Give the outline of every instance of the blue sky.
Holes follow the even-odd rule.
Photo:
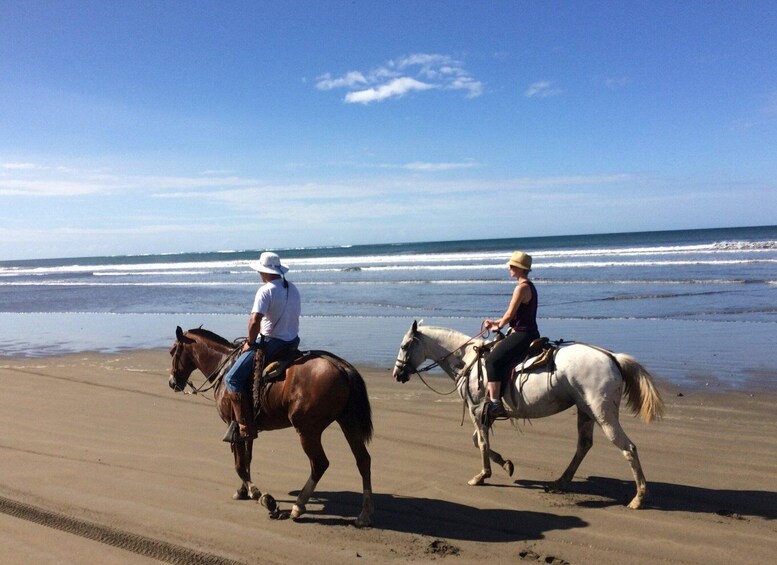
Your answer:
[[[777,3],[772,1],[572,2],[489,1],[285,2],[63,1],[5,0],[0,5],[0,259],[10,259],[554,235],[777,224]]]

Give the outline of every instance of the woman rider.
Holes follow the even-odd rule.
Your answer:
[[[528,274],[531,270],[532,256],[520,251],[514,251],[507,264],[511,276],[518,281],[507,309],[499,320],[485,319],[484,326],[490,330],[500,330],[508,324],[513,331],[496,344],[486,359],[489,401],[486,413],[490,419],[507,415],[501,400],[501,392],[502,382],[507,382],[514,367],[522,360],[532,341],[540,337],[536,319],[538,301],[535,286],[528,278]]]

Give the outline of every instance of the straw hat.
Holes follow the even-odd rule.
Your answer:
[[[507,264],[514,267],[528,271],[531,271],[532,260],[531,256],[523,252],[519,251],[512,252],[512,254]]]
[[[280,275],[285,274],[289,269],[285,266],[281,264],[279,256],[275,253],[271,252],[263,252],[260,257],[258,262],[249,263],[249,266],[253,269],[261,273]]]

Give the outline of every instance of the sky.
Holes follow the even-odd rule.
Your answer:
[[[1,0],[0,5],[0,260],[233,250],[770,225],[777,225],[777,1],[672,1],[389,1],[75,1]]]

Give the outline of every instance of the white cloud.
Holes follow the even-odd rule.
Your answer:
[[[437,54],[416,53],[388,61],[383,65],[366,73],[359,71],[351,71],[340,77],[333,77],[329,72],[317,78],[316,87],[320,90],[329,90],[340,88],[348,90],[344,98],[345,103],[354,103],[367,104],[401,96],[411,91],[424,91],[436,89],[466,91],[466,98],[475,98],[483,93],[483,85],[467,71],[462,63],[447,55]]]
[[[424,83],[409,77],[403,77],[394,79],[387,83],[382,85],[364,90],[350,92],[346,94],[345,101],[351,103],[356,103],[367,104],[393,97],[400,97],[411,91],[422,91],[437,88],[435,85]]]
[[[316,87],[321,90],[329,90],[337,88],[350,88],[359,85],[367,84],[367,79],[359,72],[350,72],[340,78],[332,78],[330,74],[328,73],[317,78]]]
[[[540,81],[532,84],[524,95],[528,98],[537,97],[547,97],[560,95],[562,91],[559,89],[554,87],[552,81]]]
[[[330,207],[340,208],[346,205],[358,208],[361,202],[373,203],[378,199],[387,207],[421,199],[439,199],[438,204],[465,195],[480,199],[485,193],[492,197],[497,194],[512,195],[516,193],[538,200],[555,200],[582,189],[631,183],[635,180],[632,175],[621,173],[568,176],[521,177],[498,180],[481,180],[472,178],[456,180],[431,180],[417,177],[389,178],[378,181],[365,182],[361,179],[353,179],[330,183],[262,184],[218,190],[165,192],[153,196],[169,199],[194,199],[209,200],[232,206],[238,210],[245,210],[245,201],[261,201],[265,209],[269,210],[275,207],[286,209],[293,204],[296,213],[301,205],[318,207],[321,212]],[[446,167],[460,168],[461,163],[453,164],[412,163],[405,166],[414,170],[440,170]]]
[[[148,192],[186,189],[195,191],[205,189],[238,187],[258,184],[258,180],[234,176],[194,176],[190,177],[168,176],[125,176],[91,172],[83,173],[62,167],[51,168],[39,166],[33,169],[39,173],[32,176],[27,172],[31,169],[16,168],[18,176],[0,176],[0,196],[55,197],[65,197],[100,194],[114,194],[127,191]]]
[[[766,104],[764,108],[764,113],[771,116],[777,115],[777,91],[771,93],[767,98]]]
[[[42,180],[14,179],[0,179],[0,196],[75,196],[89,194],[95,194],[105,192],[109,189],[109,185],[94,182],[82,181]]]
[[[607,88],[612,90],[626,86],[630,81],[627,77],[622,77],[620,78],[609,78],[605,79],[605,85]]]
[[[211,176],[228,175],[232,175],[236,172],[234,170],[224,169],[211,169],[207,170],[202,170],[199,174],[203,176]]]
[[[0,164],[0,168],[8,170],[33,170],[41,168],[41,167],[33,163],[4,163]]]
[[[441,171],[470,168],[473,168],[478,166],[476,162],[466,161],[468,162],[450,163],[433,163],[415,162],[406,164],[402,166],[404,169],[416,171]]]
[[[469,77],[458,77],[452,81],[451,81],[447,88],[457,90],[467,90],[467,98],[474,98],[480,96],[483,90],[482,83],[474,80]]]

